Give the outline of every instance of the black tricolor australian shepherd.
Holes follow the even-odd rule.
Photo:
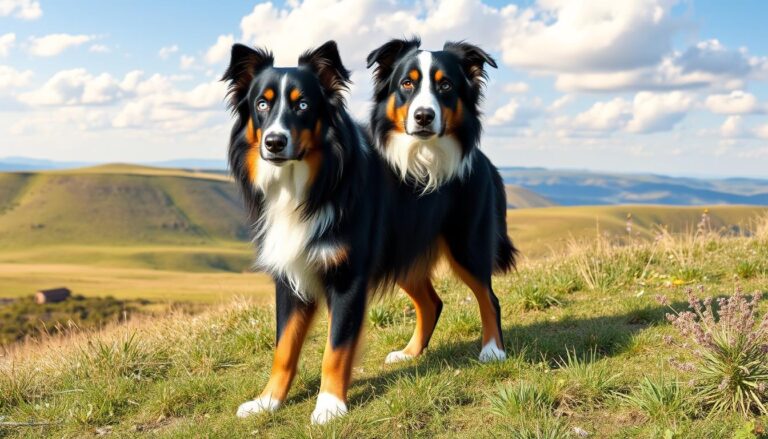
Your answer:
[[[517,251],[507,236],[505,191],[500,174],[478,147],[482,129],[479,106],[486,77],[485,64],[496,67],[496,61],[479,47],[463,42],[447,42],[442,51],[431,52],[420,50],[420,39],[392,40],[370,53],[367,59],[368,67],[374,66],[374,104],[370,120],[370,127],[377,152],[388,164],[401,183],[400,191],[416,194],[416,222],[410,226],[420,230],[432,228],[432,233],[445,245],[446,253],[454,271],[471,288],[479,302],[483,327],[483,346],[480,356],[481,361],[505,357],[500,321],[499,303],[492,289],[491,276],[494,272],[505,272],[514,266]],[[401,285],[419,309],[427,309],[426,316],[439,315],[440,304],[429,281],[429,273],[425,273],[418,285]],[[389,360],[393,361],[418,355],[422,350],[419,340],[428,340],[435,322],[429,318],[417,324],[417,332],[404,350],[390,354]]]
[[[346,399],[353,361],[369,297],[395,282],[404,288],[416,303],[417,327],[409,346],[388,356],[389,362],[416,356],[426,347],[442,306],[429,280],[432,267],[440,251],[448,256],[457,272],[475,291],[481,306],[485,343],[480,359],[504,359],[498,304],[490,289],[490,273],[493,267],[507,269],[514,263],[514,251],[504,232],[504,216],[499,217],[498,195],[490,179],[472,189],[471,201],[454,203],[433,193],[421,195],[400,179],[372,147],[367,135],[346,112],[343,94],[349,82],[349,73],[342,64],[334,41],[301,55],[296,68],[275,68],[269,51],[233,45],[231,63],[223,78],[230,83],[230,103],[237,118],[231,134],[229,157],[231,169],[243,192],[254,226],[258,266],[271,273],[276,285],[277,342],[270,380],[258,398],[239,406],[238,417],[277,409],[286,397],[297,367],[298,357],[318,302],[325,301],[329,309],[329,335],[323,359],[320,392],[312,418],[313,423],[324,423],[347,412]],[[487,269],[488,280],[476,270],[477,265]]]

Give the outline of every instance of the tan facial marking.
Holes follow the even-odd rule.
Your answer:
[[[273,89],[269,88],[264,91],[263,95],[267,100],[271,101],[274,99],[275,95],[275,93]]]
[[[254,128],[252,120],[249,120],[246,130],[246,139],[249,145],[249,149],[246,153],[245,161],[246,171],[250,182],[255,180],[258,172],[259,150],[262,132],[261,128],[255,129]]]
[[[444,76],[444,74],[442,70],[437,70],[434,75],[435,82],[439,82]]]
[[[292,102],[293,102],[297,101],[300,97],[300,91],[297,89],[295,88],[291,90],[289,97],[291,101]]]
[[[456,108],[452,109],[444,107],[442,107],[442,110],[444,118],[445,133],[448,134],[455,132],[461,124],[463,115],[463,108],[460,99],[456,104]]]
[[[416,81],[420,78],[420,74],[418,70],[414,69],[410,71],[408,75],[411,80]]]
[[[386,114],[389,120],[393,122],[396,131],[405,132],[405,124],[407,116],[408,110],[407,104],[400,107],[396,107],[396,101],[395,94],[392,94],[389,99],[387,105],[386,110]]]

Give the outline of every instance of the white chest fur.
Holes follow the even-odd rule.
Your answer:
[[[454,177],[462,178],[471,170],[472,153],[462,158],[462,150],[458,141],[452,136],[444,136],[423,140],[405,133],[392,133],[383,149],[384,157],[399,175],[402,180],[409,178],[422,187],[424,193],[432,192]]]
[[[324,267],[323,256],[336,254],[327,244],[311,246],[310,241],[321,234],[330,227],[334,219],[334,214],[331,206],[326,206],[309,218],[303,217],[301,205],[305,198],[309,175],[309,170],[304,162],[290,163],[278,168],[266,161],[260,162],[256,184],[265,194],[265,204],[261,217],[256,225],[256,240],[259,244],[257,260],[258,267],[276,275],[285,277],[291,285],[295,293],[305,301],[322,293],[322,286],[320,280],[321,271]]]

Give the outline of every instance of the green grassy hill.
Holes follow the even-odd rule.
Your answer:
[[[547,255],[554,249],[563,249],[572,239],[593,238],[599,234],[623,240],[631,239],[652,239],[657,236],[662,225],[671,231],[682,232],[695,230],[706,209],[710,227],[716,230],[725,229],[737,234],[759,215],[768,212],[768,207],[754,206],[721,206],[697,207],[627,205],[623,206],[600,206],[552,207],[536,209],[509,209],[507,217],[509,234],[526,257],[537,257]],[[631,235],[627,230],[627,215],[632,214]]]
[[[436,278],[436,289],[445,305],[428,350],[413,362],[384,365],[385,354],[405,345],[415,325],[414,309],[402,294],[374,303],[349,396],[350,414],[323,427],[308,425],[320,383],[320,367],[328,320],[321,314],[305,345],[296,380],[282,409],[244,420],[234,417],[237,405],[258,395],[268,378],[274,340],[274,310],[248,302],[232,302],[196,316],[176,314],[160,318],[140,319],[96,333],[83,333],[22,346],[0,358],[0,436],[9,438],[54,437],[253,437],[298,438],[321,437],[362,438],[461,437],[546,438],[758,438],[768,417],[759,415],[754,404],[742,415],[733,405],[717,410],[715,403],[733,401],[734,392],[755,389],[757,399],[768,405],[765,370],[768,354],[762,347],[768,340],[765,300],[757,305],[758,322],[750,321],[749,305],[730,307],[727,322],[707,321],[713,334],[728,334],[704,346],[670,324],[665,314],[687,308],[686,288],[702,285],[699,296],[729,297],[739,292],[768,292],[768,222],[754,223],[749,237],[707,232],[663,236],[657,240],[615,245],[612,241],[591,239],[547,259],[525,264],[518,272],[494,279],[502,308],[502,324],[509,358],[502,363],[479,364],[481,323],[478,308],[469,290],[449,277]],[[730,353],[707,346],[730,341],[755,347],[728,361],[747,366],[716,369],[696,349],[703,348],[718,361]]]
[[[116,164],[82,169],[25,173],[0,173],[0,297],[26,296],[38,289],[65,286],[87,296],[110,294],[120,297],[211,301],[237,294],[260,294],[270,288],[267,276],[241,276],[252,264],[253,254],[248,238],[248,228],[235,185],[223,174]],[[637,206],[566,207],[527,208],[551,205],[548,201],[525,189],[507,187],[508,203],[521,208],[509,210],[509,232],[525,257],[535,258],[548,255],[553,248],[563,248],[572,237],[595,237],[596,230],[626,239],[626,214],[633,213],[633,236],[651,239],[658,225],[664,224],[676,230],[695,227],[704,208]],[[714,228],[739,226],[765,208],[733,206],[719,206],[710,208],[710,220]]]
[[[177,244],[189,245],[241,241],[247,238],[247,228],[242,213],[241,202],[233,185],[222,176],[171,170],[163,170],[130,166],[106,166],[73,171],[57,171],[33,173],[0,173],[0,247],[15,248],[31,246],[72,244],[80,245]]]
[[[521,187],[512,185],[505,185],[505,190],[507,203],[507,207],[514,209],[530,208],[555,206],[555,203],[531,191]]]

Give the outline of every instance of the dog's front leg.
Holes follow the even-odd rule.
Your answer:
[[[365,314],[366,302],[366,284],[360,277],[351,281],[342,281],[331,287],[328,292],[329,320],[329,331],[323,359],[321,385],[317,403],[311,419],[313,424],[324,424],[335,418],[347,413],[347,392],[350,381],[352,368]]]
[[[282,403],[286,397],[296,372],[299,357],[302,346],[316,309],[316,304],[302,301],[294,292],[291,287],[285,279],[279,278],[274,280],[276,285],[276,346],[270,379],[258,398],[243,404],[238,408],[237,416],[245,417],[266,411],[275,411]]]

